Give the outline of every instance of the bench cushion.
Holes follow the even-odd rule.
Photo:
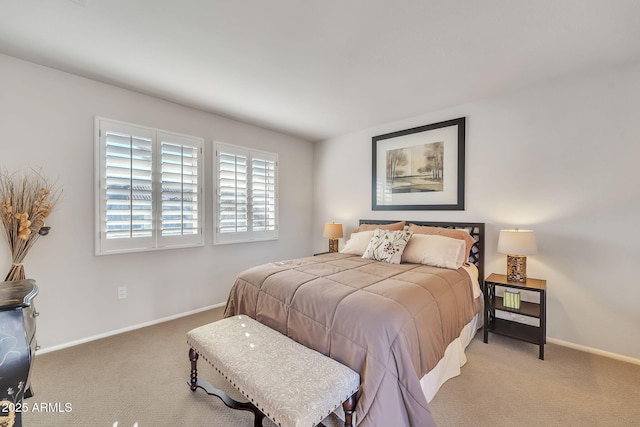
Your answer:
[[[218,371],[252,403],[274,422],[281,426],[315,426],[358,390],[360,381],[358,373],[332,359],[302,345],[245,315],[238,315],[193,329],[187,335],[188,344]]]

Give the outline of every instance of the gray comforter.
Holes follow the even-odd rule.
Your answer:
[[[450,270],[414,264],[396,265],[363,259],[357,256],[334,253],[319,256],[266,264],[246,270],[237,277],[229,296],[225,316],[246,314],[299,342],[348,366],[361,374],[361,388],[356,409],[358,426],[405,426],[426,427],[435,425],[420,385],[420,378],[432,369],[443,356],[447,345],[454,340],[479,309],[479,302],[474,300],[470,278],[464,270]]]

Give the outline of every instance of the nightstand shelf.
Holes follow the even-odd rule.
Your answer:
[[[526,283],[508,281],[506,275],[496,274],[491,274],[485,281],[484,291],[485,295],[484,324],[484,342],[487,343],[489,332],[539,345],[539,358],[544,360],[544,345],[546,341],[546,280],[528,278]],[[519,309],[505,307],[502,296],[496,295],[496,287],[513,290],[539,293],[539,304],[522,300]],[[528,324],[509,319],[499,318],[495,315],[497,310],[507,313],[507,317],[512,313],[532,319],[537,319],[538,326]]]
[[[496,296],[494,306],[496,310],[502,310],[500,311],[510,312],[527,316],[535,318],[540,318],[540,308],[538,304],[522,301],[520,309],[515,309],[504,306],[502,297]]]
[[[494,322],[490,331],[497,334],[521,340],[527,342],[535,344],[539,344],[539,329],[538,327],[503,319],[497,318],[492,322]]]

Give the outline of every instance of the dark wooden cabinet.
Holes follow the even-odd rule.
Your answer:
[[[12,282],[0,282],[0,425],[6,424],[21,427],[23,398],[32,396],[30,378],[31,368],[36,348],[36,341],[35,337],[37,313],[33,301],[38,292],[37,287],[32,279]]]
[[[546,340],[546,280],[530,278],[524,283],[508,281],[506,275],[493,273],[485,280],[484,342],[488,343],[488,333],[491,332],[539,345],[539,358],[544,360],[544,347]],[[503,298],[496,293],[496,287],[515,290],[539,293],[539,303],[521,301],[519,309],[510,308],[505,306]],[[537,320],[538,325],[536,326],[519,322],[514,319],[509,319],[509,313]],[[507,313],[506,318],[500,318],[496,316],[496,310]]]

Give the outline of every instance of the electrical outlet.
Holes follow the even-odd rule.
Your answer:
[[[118,299],[123,299],[127,298],[127,288],[123,286],[122,287],[118,287],[117,291]]]

